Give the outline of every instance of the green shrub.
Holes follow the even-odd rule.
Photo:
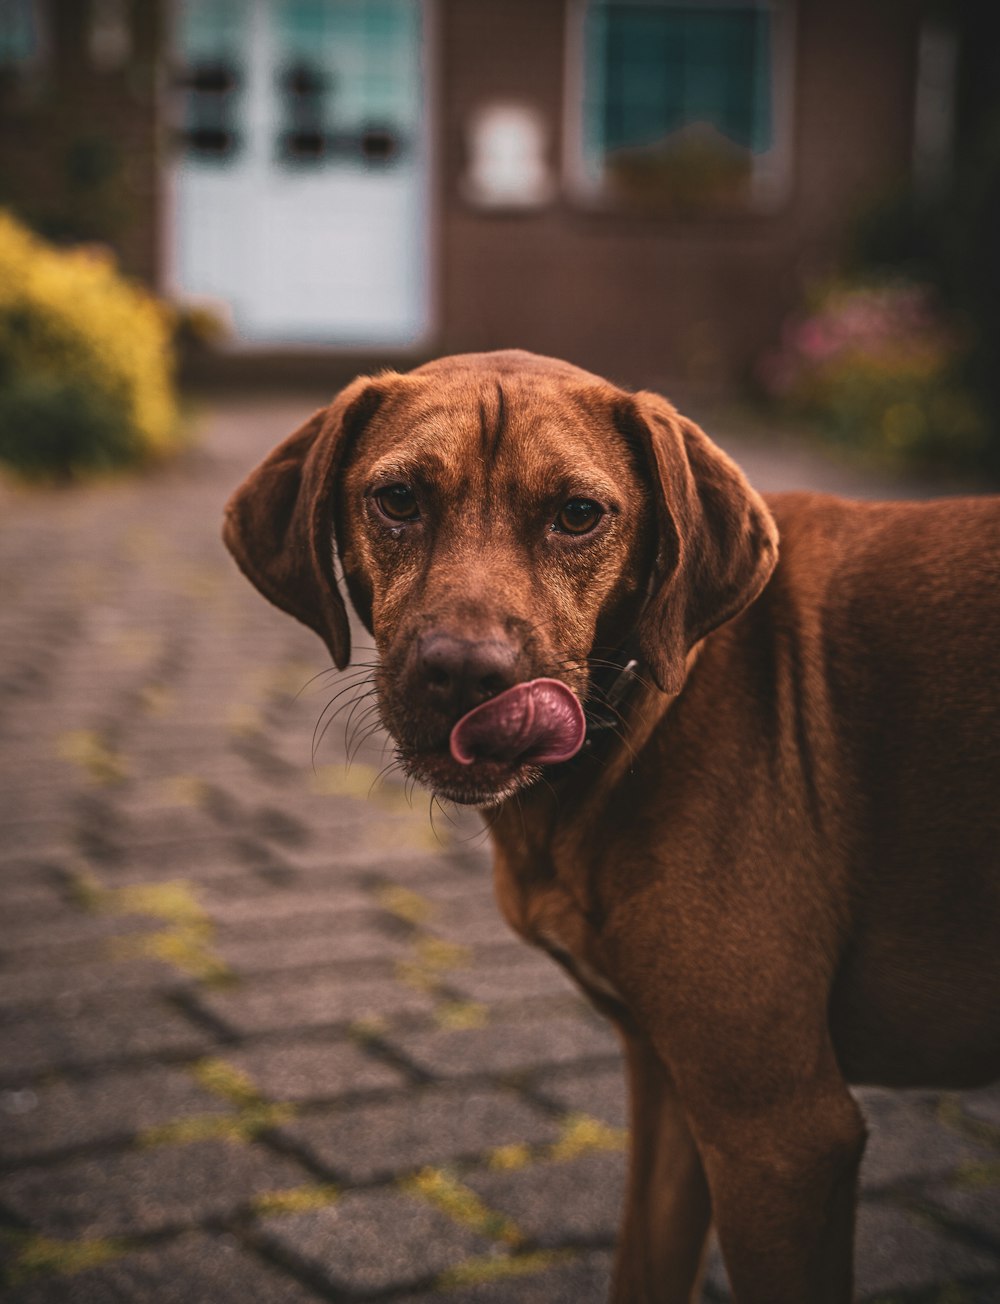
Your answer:
[[[965,379],[966,353],[960,336],[936,309],[928,288],[905,280],[862,283],[835,283],[816,295],[808,310],[795,315],[785,324],[780,345],[761,358],[757,375],[768,395],[787,410],[810,419],[829,440],[873,462],[897,466],[976,468],[988,444],[984,418]]]
[[[171,322],[168,310],[146,291],[121,277],[107,252],[90,248],[59,250],[33,235],[6,213],[0,211],[0,459],[26,477],[64,477],[140,463],[168,454],[179,445],[179,426],[172,380]]]

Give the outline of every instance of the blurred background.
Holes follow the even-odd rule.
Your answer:
[[[716,395],[753,394],[875,461],[996,472],[1000,329],[1000,50],[993,6],[980,0],[846,0],[834,7],[817,0],[429,0],[3,0],[0,4],[0,205],[57,245],[97,245],[170,305],[188,380],[320,383],[374,364],[410,365],[438,353],[517,346],[566,357],[621,382]]]
[[[762,489],[810,487],[877,497],[996,485],[1000,472],[1000,64],[994,0],[165,0],[0,0],[0,1251],[3,1299],[22,1304],[295,1304],[373,1300],[412,1304],[595,1304],[606,1297],[624,1173],[626,1114],[617,1042],[550,962],[513,939],[491,901],[488,846],[475,816],[437,809],[401,782],[369,698],[372,647],[360,629],[347,675],[334,675],[315,636],[269,607],[238,575],[217,538],[223,502],[252,466],[355,373],[458,351],[521,347],[564,357],[624,385],[661,388],[701,421]],[[1000,1298],[1000,1093],[861,1093],[870,1128],[858,1241],[858,1297],[876,1304],[995,1304]],[[704,1301],[729,1299],[720,1256],[711,1250]]]

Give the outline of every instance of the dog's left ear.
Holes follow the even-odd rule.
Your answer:
[[[333,479],[348,442],[373,417],[385,394],[378,381],[362,376],[345,388],[328,407],[319,410],[265,459],[233,494],[225,508],[223,539],[243,572],[270,601],[316,631],[327,645],[339,670],[347,666],[350,655],[350,631],[345,607],[337,585],[334,569],[333,516]]]
[[[696,426],[656,393],[638,392],[619,409],[619,423],[628,437],[643,446],[655,495],[659,541],[650,595],[638,623],[639,650],[661,690],[676,694],[683,686],[686,656],[696,642],[740,612],[759,595],[776,565],[778,536],[774,520],[760,496],[751,487],[738,467]]]

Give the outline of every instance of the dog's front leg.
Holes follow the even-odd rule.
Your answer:
[[[827,1090],[799,1094],[783,1101],[780,1108],[714,1120],[704,1115],[694,1123],[708,1179],[714,1217],[735,1300],[740,1304],[848,1304],[852,1297],[852,1255],[857,1176],[866,1132],[855,1102],[842,1084],[830,1084]]]
[[[623,1224],[618,1246],[612,1297],[614,1304],[688,1304],[695,1296],[711,1213],[708,1189],[701,1161],[669,1074],[649,1042],[637,1036],[625,1035],[631,1118],[631,1154]]]

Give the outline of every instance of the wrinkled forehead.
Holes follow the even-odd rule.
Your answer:
[[[609,491],[635,477],[635,456],[615,424],[615,407],[625,396],[611,386],[589,385],[507,374],[488,376],[462,374],[452,378],[407,376],[392,379],[382,406],[359,440],[350,461],[353,475],[376,481],[392,474],[404,479],[430,479],[444,489],[475,489],[499,478],[544,493],[563,483],[575,481]]]

